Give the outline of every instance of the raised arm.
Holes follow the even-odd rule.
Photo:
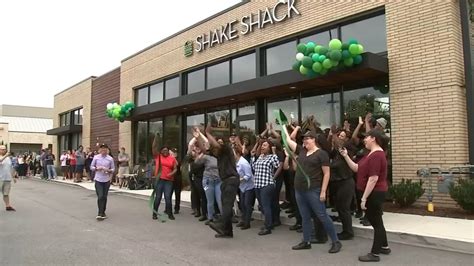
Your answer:
[[[348,165],[353,172],[357,172],[358,170],[358,164],[354,163],[348,154],[348,152],[346,148],[343,148],[339,149],[339,151],[340,153],[346,161]]]
[[[359,116],[358,124],[353,133],[351,137],[352,142],[353,142],[357,145],[359,142],[358,134],[359,134],[361,128],[364,123],[365,122],[361,119],[363,118]]]
[[[297,127],[293,127],[293,129],[290,135],[290,138],[295,141],[296,141],[296,138],[297,134],[301,128],[300,126],[295,126]]]
[[[280,135],[273,127],[272,123],[269,123],[269,134],[273,137],[279,140],[279,141],[281,140],[281,136]]]
[[[366,114],[365,119],[365,128],[367,134],[371,129],[372,129],[370,121],[371,121],[372,115],[370,112]]]
[[[221,147],[220,145],[215,138],[211,133],[211,128],[212,130],[211,124],[209,123],[206,128],[206,136],[211,147],[217,151],[219,154]]]
[[[156,132],[152,145],[152,152],[153,156],[157,156],[159,153],[158,146],[159,148],[159,139],[160,137],[159,132]]]
[[[287,142],[288,145],[291,150],[291,151],[295,152],[296,151],[297,143],[292,139],[288,133],[286,126],[285,127],[283,124],[282,129],[285,134]],[[293,129],[293,132],[300,129],[298,128],[300,127],[296,127],[294,131]]]

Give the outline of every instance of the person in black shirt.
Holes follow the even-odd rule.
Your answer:
[[[210,150],[213,155],[217,157],[219,175],[222,181],[221,187],[222,199],[222,213],[220,218],[218,221],[209,223],[210,227],[218,233],[215,237],[218,238],[232,238],[233,236],[232,222],[233,212],[233,206],[240,183],[236,167],[235,157],[232,149],[229,145],[223,144],[219,144],[216,139],[211,133],[211,125],[209,124],[206,129],[206,133],[210,146]]]

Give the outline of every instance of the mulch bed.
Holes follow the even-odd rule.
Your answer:
[[[456,218],[474,220],[474,213],[469,213],[461,209],[453,208],[447,208],[437,207],[435,204],[434,212],[428,212],[426,206],[412,206],[401,208],[397,205],[390,202],[385,202],[383,208],[383,210],[387,212],[399,213],[412,214],[426,216],[447,217],[452,218]]]

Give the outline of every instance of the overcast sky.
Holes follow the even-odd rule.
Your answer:
[[[99,76],[119,66],[121,60],[193,24],[241,1],[241,0],[176,0],[170,1],[158,0],[18,0],[0,2],[0,104],[53,107],[53,98],[55,94],[90,76]]]

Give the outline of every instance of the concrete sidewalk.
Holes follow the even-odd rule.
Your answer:
[[[389,241],[399,243],[465,253],[474,254],[474,220],[414,215],[385,212],[383,218]],[[136,190],[120,189],[116,186],[111,186],[110,193],[118,194],[148,200],[153,190]],[[356,236],[367,238],[373,238],[373,233],[372,226],[364,227],[359,223],[359,219],[353,218],[353,225]],[[69,180],[55,180],[52,182],[81,187],[90,190],[95,190],[94,183],[85,181],[80,183],[74,183]],[[181,196],[181,206],[190,208],[190,191],[182,191]],[[281,219],[283,224],[290,225],[294,224],[296,220],[287,218],[282,211]],[[252,214],[254,218],[264,220],[260,212],[256,211]],[[341,226],[337,222],[336,226]]]

